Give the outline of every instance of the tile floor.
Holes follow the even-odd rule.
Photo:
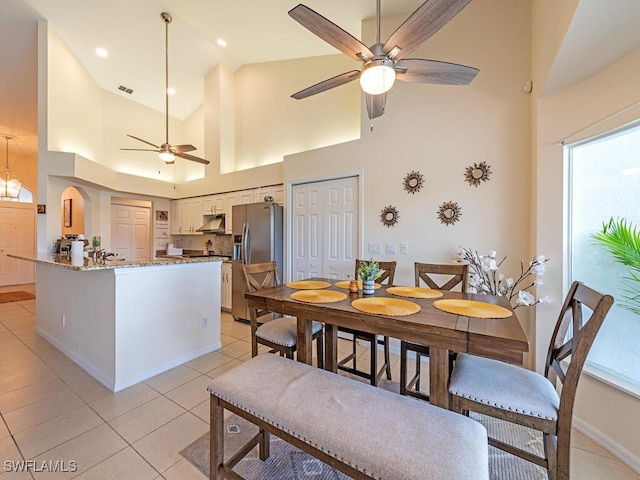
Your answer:
[[[203,476],[179,455],[179,451],[208,431],[208,394],[206,387],[212,379],[250,357],[249,326],[234,321],[229,314],[223,314],[221,327],[223,348],[203,356],[116,394],[109,391],[34,332],[35,300],[0,304],[0,471],[0,480],[77,478],[83,480],[95,479],[134,480],[158,479],[177,480],[203,480]],[[575,432],[572,454],[573,477],[580,480],[599,479],[640,480],[637,474],[579,432]],[[74,461],[77,468],[75,472],[54,473],[45,471],[17,472],[7,471],[5,461],[33,459],[42,471],[43,461],[64,462],[57,465],[71,470],[69,462]],[[0,287],[0,291],[24,290],[35,293],[35,285],[15,287]],[[393,356],[393,379],[399,379],[399,357]],[[363,366],[367,366],[368,349],[359,347]]]

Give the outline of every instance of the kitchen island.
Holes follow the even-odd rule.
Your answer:
[[[116,392],[221,347],[220,332],[221,257],[181,258],[166,258],[140,262],[112,260],[102,264],[86,258],[72,262],[71,259],[49,254],[35,257],[13,256],[36,264],[36,331],[108,388]]]

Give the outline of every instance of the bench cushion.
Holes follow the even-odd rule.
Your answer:
[[[463,416],[412,398],[406,397],[272,354],[262,354],[214,379],[209,389],[212,394],[307,443],[374,478],[389,479],[479,480],[488,479],[488,451],[486,431],[482,425]]]

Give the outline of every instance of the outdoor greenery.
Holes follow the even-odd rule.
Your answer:
[[[628,267],[627,272],[629,276],[623,278],[624,290],[625,294],[620,302],[620,306],[635,314],[640,316],[640,232],[634,224],[623,218],[616,219],[612,218],[604,223],[601,231],[591,235],[596,242],[613,255],[616,261]]]

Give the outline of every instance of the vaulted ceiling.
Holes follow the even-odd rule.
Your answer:
[[[98,1],[76,0],[3,0],[3,12],[0,18],[0,57],[3,63],[0,78],[0,133],[13,133],[23,137],[36,130],[36,53],[35,49],[36,19],[46,19],[103,89],[113,92],[160,111],[164,111],[164,24],[159,14],[166,10],[174,17],[169,29],[169,82],[177,91],[170,103],[171,115],[183,119],[203,102],[203,77],[220,63],[233,70],[245,64],[338,53],[335,49],[307,31],[288,16],[287,12],[297,4],[298,0],[248,0],[231,2],[222,0],[120,0]],[[545,87],[546,92],[567,86],[591,74],[640,46],[640,3],[636,0],[580,0]],[[307,0],[305,4],[359,38],[361,21],[375,16],[375,0]],[[408,15],[421,4],[422,0],[382,0],[382,15]],[[109,57],[101,58],[94,52],[97,47],[108,49]],[[132,95],[118,91],[120,85],[133,89]],[[221,38],[228,43],[224,48],[215,43]]]

